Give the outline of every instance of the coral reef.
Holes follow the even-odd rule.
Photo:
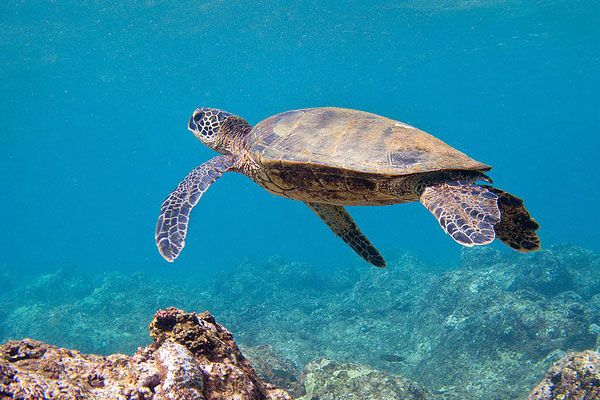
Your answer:
[[[560,399],[583,400],[600,399],[600,353],[592,351],[584,351],[586,352],[572,353],[567,355],[550,368],[540,383],[533,389],[528,398],[530,400],[556,400]]]
[[[563,247],[528,256],[504,254],[490,249],[470,249],[465,251],[459,269],[433,268],[406,255],[399,257],[386,270],[350,269],[309,277],[315,273],[304,267],[274,262],[267,267],[248,265],[234,277],[222,275],[218,281],[220,286],[229,286],[239,293],[250,291],[261,293],[261,299],[255,302],[252,297],[230,296],[226,307],[213,306],[244,343],[268,343],[300,365],[321,356],[336,360],[358,362],[378,369],[400,374],[425,385],[448,399],[507,399],[524,398],[550,364],[567,352],[594,348],[598,335],[593,328],[600,317],[598,286],[600,279],[599,256],[585,250]],[[301,281],[309,281],[311,285],[294,285],[294,274]]]
[[[565,351],[592,349],[596,338],[588,329],[598,315],[598,310],[593,307],[575,282],[573,271],[590,267],[585,264],[572,263],[557,256],[562,253],[545,251],[535,255],[515,258],[493,263],[487,262],[467,263],[463,268],[443,273],[435,279],[423,294],[426,301],[419,304],[411,315],[420,322],[407,330],[406,343],[409,348],[418,350],[410,356],[417,360],[409,375],[434,387],[442,388],[461,384],[460,396],[506,398],[522,398],[539,378],[548,365]],[[490,253],[478,249],[477,253]],[[513,383],[508,388],[506,381]]]
[[[216,322],[210,313],[187,313],[174,308],[157,311],[149,329],[155,342],[137,351],[133,356],[118,354],[107,356],[92,355],[53,346],[29,339],[8,342],[0,347],[0,398],[38,399],[45,398],[68,399],[94,399],[213,400],[237,399],[242,400],[292,400],[291,396],[284,391],[260,380],[233,340],[231,334]]]
[[[489,248],[465,249],[459,266],[430,265],[401,253],[383,270],[363,266],[322,269],[299,263],[287,263],[277,257],[262,263],[250,262],[210,275],[185,271],[186,280],[121,272],[90,276],[71,270],[42,275],[31,281],[18,280],[8,272],[1,278],[13,283],[0,296],[0,340],[30,337],[66,347],[97,353],[134,352],[139,344],[149,343],[143,325],[154,310],[171,305],[187,309],[210,309],[236,336],[236,340],[246,348],[263,379],[302,395],[298,369],[320,357],[342,362],[357,363],[419,382],[444,399],[508,399],[525,398],[547,369],[567,352],[597,349],[600,344],[600,257],[591,251],[563,246],[528,255],[503,253]]]
[[[234,329],[242,343],[268,343],[300,365],[321,356],[341,361],[350,360],[404,376],[424,384],[446,398],[467,399],[505,399],[524,398],[548,367],[565,352],[594,348],[598,334],[592,329],[600,314],[597,286],[600,281],[597,255],[580,249],[560,248],[529,256],[508,255],[489,249],[473,249],[465,251],[459,269],[435,269],[406,255],[400,257],[385,270],[349,269],[309,278],[313,272],[304,267],[274,263],[268,267],[248,265],[234,277],[221,275],[218,287],[229,286],[239,293],[251,292],[261,293],[259,301],[251,297],[230,296],[226,306],[213,305],[221,317]],[[299,281],[309,281],[311,285],[293,285],[295,274]]]
[[[352,400],[392,400],[396,399],[411,400],[425,400],[431,398],[425,389],[416,383],[402,377],[375,370],[362,365],[335,362],[327,359],[320,359],[307,364],[303,378],[306,394],[298,400],[335,400],[339,399]]]

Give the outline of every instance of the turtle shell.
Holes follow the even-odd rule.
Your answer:
[[[429,134],[404,123],[371,113],[348,109],[327,107],[293,110],[278,114],[263,120],[254,127],[247,137],[251,157],[258,163],[266,167],[281,163],[310,164],[359,172],[388,175],[404,175],[445,170],[464,170],[487,171],[490,167],[469,157]]]

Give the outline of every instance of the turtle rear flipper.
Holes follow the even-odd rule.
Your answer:
[[[427,186],[420,195],[420,202],[437,218],[442,229],[454,239],[457,243],[469,247],[476,245],[483,245],[491,243],[495,238],[494,226],[500,222],[500,211],[498,207],[498,196],[487,189],[467,181],[452,181],[444,183]]]
[[[328,225],[331,230],[354,250],[359,255],[366,261],[378,267],[386,267],[386,262],[379,252],[364,234],[360,230],[348,212],[341,206],[331,204],[306,202],[306,204]]]
[[[495,225],[495,230],[498,237],[506,244],[515,250],[522,252],[526,252],[539,250],[541,242],[536,233],[539,225],[531,216],[523,204],[523,200],[513,195],[502,190],[486,185],[482,186],[498,196],[498,203],[501,213],[501,221]]]

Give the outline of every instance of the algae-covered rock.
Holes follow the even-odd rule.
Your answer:
[[[190,352],[203,371],[207,372],[204,377],[204,391],[212,394],[208,399],[231,399],[241,395],[240,399],[260,399],[271,391],[271,396],[275,396],[274,387],[260,380],[233,340],[231,333],[215,322],[214,317],[208,312],[198,314],[184,312],[175,308],[157,311],[150,325],[150,335],[154,338],[156,345],[163,347],[167,345],[185,355],[182,348]],[[283,392],[274,398],[286,398]],[[168,368],[177,370],[176,366]],[[191,368],[183,368],[188,372]],[[173,346],[174,343],[180,347]]]
[[[482,251],[477,251],[478,257],[462,263],[464,267],[442,273],[429,283],[423,294],[424,301],[419,303],[411,317],[416,322],[407,331],[405,346],[416,351],[413,356],[417,361],[407,375],[435,389],[454,386],[459,394],[458,398],[488,398],[507,399],[524,398],[559,352],[584,350],[594,347],[596,337],[589,329],[596,315],[585,293],[579,290],[578,271],[590,267],[590,263],[581,265],[557,251],[544,251],[530,256],[481,258]],[[580,261],[576,251],[571,256]],[[478,260],[489,260],[479,264]],[[494,265],[487,263],[495,259]]]
[[[600,399],[600,353],[592,351],[586,351],[578,353],[571,353],[552,365],[540,383],[533,389],[528,398],[530,400],[557,400],[561,399],[580,400],[589,400]]]
[[[411,400],[424,400],[430,398],[426,390],[416,383],[398,375],[393,375],[364,366],[355,364],[337,362],[326,359],[320,359],[307,364],[303,377],[306,394],[298,400],[390,400],[394,399]]]
[[[260,345],[258,346],[242,346],[243,353],[247,357],[260,378],[266,382],[271,383],[278,387],[285,389],[295,397],[298,397],[304,394],[304,390],[299,380],[300,372],[296,365],[291,361],[278,352],[271,345]]]
[[[155,342],[137,351],[133,356],[118,354],[107,356],[94,355],[57,347],[29,339],[8,342],[0,347],[0,398],[16,398],[24,400],[48,399],[165,400],[292,400],[291,396],[284,391],[260,380],[233,340],[231,334],[216,322],[210,313],[188,313],[171,308],[157,312],[150,326]]]

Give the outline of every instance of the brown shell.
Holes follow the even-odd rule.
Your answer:
[[[464,170],[487,171],[490,167],[467,156],[427,133],[411,126],[379,115],[356,110],[329,107],[294,110],[278,114],[264,120],[255,126],[249,134],[247,141],[250,147],[250,153],[255,162],[267,167],[275,163],[293,163],[310,164],[367,173],[390,175],[404,175],[431,172],[442,170]]]

